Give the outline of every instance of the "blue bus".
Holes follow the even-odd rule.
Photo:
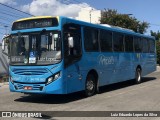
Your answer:
[[[141,83],[141,77],[146,75],[156,70],[156,61],[155,38],[153,37],[137,33],[130,30],[119,28],[88,23],[60,16],[55,17],[49,16],[42,16],[38,17],[34,17],[22,19],[15,21],[12,26],[10,42],[10,50],[9,81],[10,91],[15,92],[45,94],[66,94],[84,90],[85,96],[92,96],[97,92],[100,86],[102,86],[134,79],[136,83]]]

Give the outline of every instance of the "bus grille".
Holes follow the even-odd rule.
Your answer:
[[[15,69],[11,70],[15,73],[13,74],[24,75],[42,75],[48,72],[46,69],[36,69],[32,68],[34,69]]]
[[[43,86],[39,85],[36,84],[31,86],[32,87],[32,90],[42,91],[43,90]],[[16,90],[21,90],[24,89],[24,88],[26,85],[23,85],[23,84],[17,84],[17,85],[15,85],[15,88]],[[28,86],[28,85],[27,86]]]

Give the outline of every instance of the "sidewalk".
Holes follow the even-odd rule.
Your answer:
[[[156,72],[160,72],[160,66],[157,66],[157,68]]]
[[[0,83],[0,87],[2,87],[4,85],[9,85],[9,82],[2,82],[4,83]]]

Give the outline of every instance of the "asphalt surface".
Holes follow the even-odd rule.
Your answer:
[[[76,93],[67,95],[27,95],[20,93],[16,93],[10,92],[7,84],[0,84],[0,111],[160,111],[160,68],[157,68],[159,69],[155,72],[149,75],[144,77],[142,83],[137,85],[133,83],[135,82],[130,81],[116,84],[110,85],[103,87],[100,88],[100,93],[94,96],[88,98],[82,97],[84,96],[80,93]],[[68,119],[68,120],[72,119],[74,120],[79,119],[86,120],[90,119],[97,120],[105,119],[110,120],[160,120],[160,117],[140,117],[142,118],[134,117],[109,117],[111,118],[105,117],[89,117],[91,118],[83,117],[56,117],[48,116],[48,119],[64,119],[64,120]],[[36,118],[32,118],[33,120],[38,119]],[[19,118],[20,120],[23,118]],[[18,118],[13,118],[16,119]]]

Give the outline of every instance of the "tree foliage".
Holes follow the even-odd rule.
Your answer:
[[[157,32],[153,32],[151,29],[150,34],[151,32],[151,36],[154,36],[156,40],[156,45],[157,59],[157,63],[160,64],[160,32],[159,31]]]
[[[134,17],[132,17],[127,14],[119,14],[117,11],[117,10],[108,9],[108,10],[102,12],[102,16],[100,20],[100,23],[103,24],[107,24],[120,27],[130,29],[136,32],[141,33],[142,33],[142,34],[146,32],[147,28],[149,27],[149,23],[142,21],[144,22],[142,22],[138,20]]]
[[[153,35],[157,41],[160,41],[160,32],[158,31],[159,32],[154,32],[151,30],[150,32],[152,37]]]

